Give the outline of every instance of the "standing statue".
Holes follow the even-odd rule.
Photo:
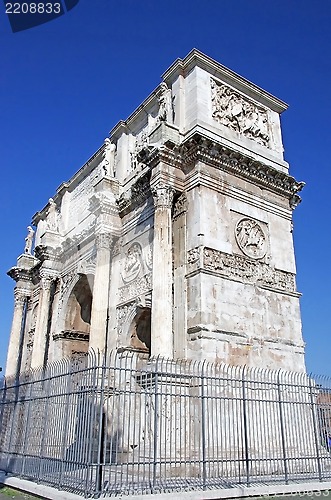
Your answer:
[[[102,166],[104,173],[105,176],[109,176],[114,177],[115,165],[115,158],[116,146],[115,144],[111,142],[109,138],[106,138],[104,142],[105,145],[103,153],[103,161]]]
[[[24,253],[30,255],[31,255],[32,251],[32,247],[34,235],[35,232],[30,225],[27,227],[28,233],[25,239],[25,244]]]
[[[159,109],[157,117],[157,121],[161,122],[165,122],[172,123],[173,121],[173,106],[172,93],[165,82],[162,82],[160,86],[161,90],[160,95],[158,99],[159,105]]]
[[[54,198],[50,198],[49,201],[49,208],[47,214],[46,224],[47,230],[55,232],[59,232],[59,213],[58,213],[56,204],[53,199]]]

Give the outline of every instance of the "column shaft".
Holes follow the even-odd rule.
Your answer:
[[[21,333],[23,322],[24,308],[27,297],[23,295],[16,289],[15,292],[15,301],[13,317],[11,330],[8,351],[7,355],[6,370],[6,377],[10,377],[18,375],[19,367],[18,365],[20,357],[19,354],[21,347]]]
[[[93,290],[93,298],[92,303],[91,320],[90,337],[89,346],[96,350],[98,349],[102,351],[106,348],[107,338],[107,320],[109,296],[109,283],[110,275],[112,236],[107,233],[96,235],[97,252],[96,265],[96,269]]]
[[[171,211],[173,195],[172,189],[168,186],[162,186],[154,188],[153,192],[155,208],[154,223],[153,262],[153,280],[152,303],[151,330],[151,351],[152,355],[159,355],[173,359],[173,340],[172,317],[172,230]]]
[[[36,325],[35,329],[32,353],[31,364],[31,368],[36,368],[44,365],[45,359],[45,353],[47,342],[47,330],[49,313],[50,301],[51,278],[47,277],[42,277],[40,281],[40,290],[38,310]]]

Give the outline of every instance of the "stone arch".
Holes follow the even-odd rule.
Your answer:
[[[93,277],[82,273],[77,273],[70,276],[69,285],[62,299],[61,308],[59,316],[59,330],[53,333],[53,340],[55,343],[55,358],[60,358],[64,356],[76,357],[88,352],[91,316],[92,298],[92,289]]]
[[[64,322],[64,330],[69,331],[86,333],[90,332],[91,311],[92,303],[92,292],[87,275],[81,274],[72,289],[67,301]]]
[[[130,347],[134,349],[139,351],[146,352],[150,355],[151,351],[151,309],[148,307],[144,307],[138,306],[136,310],[136,314],[131,323],[129,330],[129,337]]]

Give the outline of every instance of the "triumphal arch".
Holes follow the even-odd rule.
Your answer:
[[[177,59],[163,75],[162,82],[126,120],[118,122],[100,147],[69,181],[62,183],[43,208],[35,214],[29,227],[24,250],[8,273],[16,281],[14,313],[7,360],[7,375],[14,375],[66,356],[80,356],[91,347],[98,350],[124,349],[172,358],[208,359],[252,366],[304,370],[304,354],[292,235],[292,212],[300,200],[298,193],[304,185],[290,176],[288,163],[284,161],[280,122],[280,115],[287,107],[285,103],[198,51],[193,49],[184,59]]]

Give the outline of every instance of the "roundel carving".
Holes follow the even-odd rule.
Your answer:
[[[267,247],[267,243],[266,236],[260,224],[256,221],[252,219],[248,218],[243,218],[238,221],[235,228],[235,235],[237,243],[240,248],[246,256],[256,259],[263,258],[266,253]]]

